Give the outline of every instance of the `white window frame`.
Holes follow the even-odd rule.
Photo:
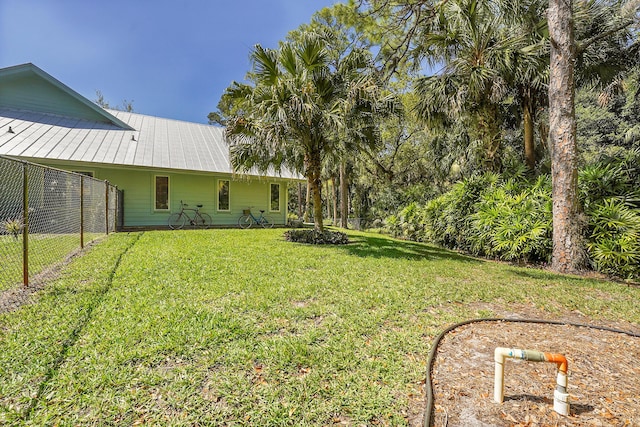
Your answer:
[[[281,212],[282,209],[281,204],[282,206],[281,187],[281,183],[275,182],[270,182],[269,185],[268,200],[269,212]],[[273,210],[271,205],[272,197],[272,185],[277,185],[278,187],[278,208],[277,210]]]
[[[216,181],[216,210],[219,212],[230,212],[231,210],[231,179],[219,178]],[[228,209],[220,209],[220,183],[225,181],[227,182],[228,190]]]
[[[158,212],[169,212],[171,207],[171,202],[170,204],[171,196],[170,198],[171,190],[171,179],[169,175],[160,174],[156,174],[153,178],[153,211]],[[167,208],[165,209],[157,208],[157,178],[167,178]]]

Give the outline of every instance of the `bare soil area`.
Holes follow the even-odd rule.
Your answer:
[[[444,336],[440,343],[433,363],[432,376],[434,396],[433,426],[487,427],[492,426],[640,426],[640,338],[618,333],[583,327],[507,322],[480,322],[459,327]],[[553,392],[555,387],[557,367],[551,363],[539,363],[510,359],[505,362],[504,400],[502,404],[493,401],[494,379],[494,351],[496,347],[516,348],[563,354],[568,360],[568,392],[570,396],[570,416],[562,416],[553,411]],[[491,304],[482,307],[507,318],[532,318],[586,324],[595,323],[578,312],[568,313],[558,318],[550,319],[531,307],[510,307],[506,309]],[[635,324],[619,322],[599,322],[598,326],[624,330],[640,334],[640,327]]]

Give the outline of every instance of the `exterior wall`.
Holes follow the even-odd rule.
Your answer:
[[[60,89],[42,79],[34,74],[28,75],[19,75],[7,77],[0,82],[0,106],[48,113],[71,117],[104,122],[105,117],[92,110]]]
[[[86,172],[92,172],[95,178],[108,181],[124,192],[124,226],[165,226],[170,213],[179,211],[181,200],[192,208],[199,204],[203,205],[202,211],[210,215],[214,226],[236,226],[239,217],[244,209],[250,208],[257,217],[262,209],[270,221],[277,225],[286,225],[287,209],[287,180],[272,178],[234,178],[230,175],[207,173],[194,173],[171,170],[158,170],[135,168],[117,168],[83,163],[55,162],[47,161],[42,163],[65,170]],[[155,183],[155,176],[169,176],[169,210],[154,210]],[[217,206],[218,196],[217,191],[219,179],[230,180],[230,211],[218,211]],[[270,183],[280,183],[280,212],[270,211]]]

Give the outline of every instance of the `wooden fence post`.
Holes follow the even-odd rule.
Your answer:
[[[28,175],[27,164],[23,163],[23,216],[22,220],[23,224],[23,285],[26,287],[29,283],[29,254],[28,246],[29,237],[28,239],[29,229],[29,214],[28,209],[29,205],[28,194]]]
[[[106,233],[108,236],[109,232],[109,188],[110,186],[108,181],[105,181],[105,217]]]
[[[84,175],[81,174],[80,177],[80,244],[81,248],[84,248]]]

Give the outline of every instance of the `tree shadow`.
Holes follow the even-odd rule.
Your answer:
[[[449,250],[439,248],[422,243],[394,239],[382,237],[368,236],[356,235],[358,236],[349,236],[351,243],[339,247],[354,256],[362,257],[385,258],[412,260],[447,260],[471,263],[483,263],[483,261],[479,260],[456,253]]]
[[[576,275],[565,275],[546,270],[529,267],[524,267],[516,268],[512,267],[507,270],[514,275],[529,279],[552,281],[584,281],[605,280],[605,279],[590,277],[583,277]]]

